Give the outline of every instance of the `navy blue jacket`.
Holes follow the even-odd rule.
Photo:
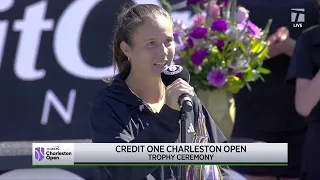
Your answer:
[[[124,74],[120,74],[115,77],[114,81],[98,94],[94,100],[93,106],[91,110],[90,121],[92,132],[92,139],[93,143],[169,143],[180,142],[180,127],[179,122],[180,116],[180,112],[172,109],[165,104],[159,113],[153,113],[145,102],[133,94],[123,80],[128,76]],[[179,180],[179,167],[164,167],[99,167],[99,179],[126,180]],[[212,119],[205,108],[201,104],[198,98],[194,97],[194,108],[193,112],[187,114],[187,119],[186,124],[195,123],[199,115],[200,107],[206,120],[206,125],[209,136],[210,142],[218,142],[216,143],[226,142],[225,138]],[[186,135],[187,142],[193,142],[194,134],[192,133]]]
[[[312,80],[319,70],[320,68],[320,24],[309,28],[304,31],[297,40],[295,50],[292,57],[291,63],[289,67],[287,77],[288,83],[295,85],[296,79],[300,78]],[[319,179],[320,164],[315,162],[320,162],[320,146],[318,143],[320,136],[320,101],[306,118],[308,124],[308,128],[305,139],[303,150],[303,157],[301,165],[301,170],[302,174],[301,179]]]

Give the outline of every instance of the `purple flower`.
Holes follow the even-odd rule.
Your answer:
[[[236,78],[237,76],[238,78],[242,79],[243,75],[240,71],[239,73],[236,74]]]
[[[224,0],[224,1],[223,5],[226,6],[228,6],[228,0]]]
[[[180,35],[180,33],[176,31],[173,33],[173,35],[175,39],[179,37]]]
[[[216,41],[218,42],[216,44],[219,51],[222,51],[224,46],[224,41],[220,39]]]
[[[198,50],[196,51],[192,54],[190,58],[191,58],[192,63],[196,66],[200,66],[203,63],[204,59],[210,54],[207,51],[203,50]]]
[[[251,37],[259,37],[260,35],[260,29],[254,24],[250,21],[248,23],[248,28],[250,32],[249,35]]]
[[[207,34],[208,33],[208,29],[206,28],[199,27],[195,27],[190,34],[190,38],[191,37],[195,39],[200,39],[204,38]]]
[[[242,23],[242,22],[247,20],[249,16],[249,11],[243,7],[239,7],[237,10],[237,11],[235,15],[235,20],[237,24]]]
[[[185,46],[184,50],[188,50],[189,48],[193,48],[194,46],[193,40],[190,38],[188,38],[184,44],[184,48]]]
[[[229,67],[228,70],[228,72],[232,74],[233,72],[234,74],[234,68],[233,67]]]
[[[219,70],[213,70],[209,72],[207,76],[207,79],[210,84],[215,87],[220,87],[224,85],[227,81],[227,77],[225,73]]]
[[[183,51],[188,49],[187,48],[185,44],[177,44],[175,49],[176,49],[177,52]]]
[[[228,29],[228,25],[226,21],[227,20],[221,19],[217,19],[213,21],[211,25],[212,32],[213,31],[217,31],[223,33]]]
[[[187,3],[186,1],[187,6],[195,5],[199,3],[203,2],[203,0],[187,0]]]
[[[249,31],[249,37],[251,37],[260,38],[261,34],[261,29],[254,24],[250,21],[249,20],[247,27],[247,28]],[[237,27],[240,31],[244,31],[243,30],[245,27],[247,22],[245,21],[241,22],[243,23],[237,25]]]
[[[187,46],[191,48],[195,47],[194,46],[193,40],[190,38],[188,38],[187,41]]]

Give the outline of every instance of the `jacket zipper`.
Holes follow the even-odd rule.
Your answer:
[[[142,105],[146,106],[148,110],[144,110],[147,112],[151,114],[154,114],[152,108],[143,100],[141,100],[143,104]],[[173,179],[173,180],[177,180],[178,179],[174,176],[172,166],[169,166],[170,172],[171,170],[171,175]],[[162,167],[162,172],[164,170]]]
[[[149,113],[152,113],[153,111],[151,107],[143,100],[142,101],[143,105],[147,107],[149,111]]]

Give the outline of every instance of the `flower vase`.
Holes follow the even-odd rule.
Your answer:
[[[217,125],[221,130],[228,140],[230,139],[233,128],[235,117],[235,103],[232,94],[226,91],[227,90],[217,89],[218,90],[211,91],[197,90],[197,94],[199,98],[203,104],[207,109],[209,113]]]

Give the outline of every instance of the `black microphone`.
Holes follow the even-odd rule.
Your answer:
[[[162,72],[161,76],[163,83],[167,86],[173,83],[176,79],[180,78],[184,80],[189,83],[190,79],[190,75],[187,69],[186,69],[179,65],[170,65]],[[181,106],[184,111],[188,112],[192,111],[193,107],[193,102],[190,96],[186,94],[183,94],[179,97],[178,102],[180,106]]]

